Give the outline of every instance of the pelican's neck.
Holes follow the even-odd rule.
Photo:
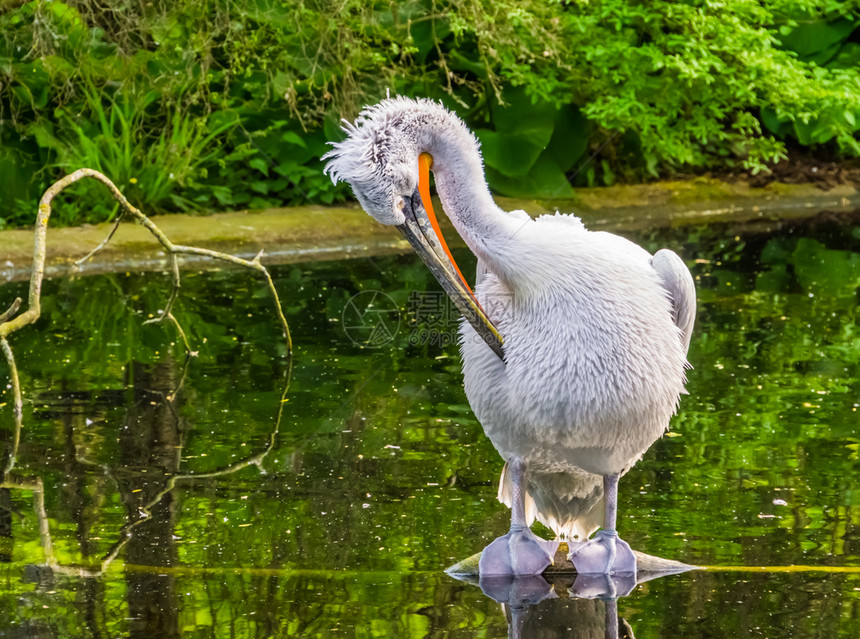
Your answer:
[[[475,255],[483,260],[495,271],[500,248],[507,243],[522,223],[497,206],[490,193],[486,183],[481,159],[475,138],[455,116],[431,123],[427,130],[425,150],[432,155],[436,188],[444,210],[461,236]]]

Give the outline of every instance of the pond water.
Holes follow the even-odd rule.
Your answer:
[[[618,612],[618,637],[856,637],[860,605],[860,436],[857,428],[860,382],[858,311],[860,226],[849,221],[821,219],[772,230],[712,227],[632,237],[651,250],[668,245],[684,256],[698,280],[699,314],[690,354],[689,390],[669,431],[621,481],[619,530],[636,550],[709,568],[644,583],[617,601],[571,599],[564,584],[556,586],[558,597],[529,608],[504,609],[473,585],[455,580],[442,572],[507,530],[509,513],[494,497],[501,461],[469,409],[462,389],[457,348],[450,343],[457,318],[414,255],[280,267],[273,270],[291,328],[295,351],[288,390],[286,350],[266,289],[256,275],[235,270],[185,274],[176,313],[198,355],[188,361],[171,325],[142,325],[163,304],[171,289],[166,274],[121,274],[46,282],[42,320],[12,337],[25,397],[24,425],[15,457],[10,391],[0,397],[7,477],[0,490],[0,637],[403,637],[614,636],[605,626]],[[0,288],[0,306],[27,292],[23,283]]]

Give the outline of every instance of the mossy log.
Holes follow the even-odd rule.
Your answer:
[[[824,210],[837,214],[852,214],[860,205],[860,190],[852,185],[838,185],[825,192],[812,185],[783,185],[775,183],[761,189],[739,183],[730,184],[701,178],[685,182],[667,182],[644,185],[577,189],[575,200],[530,201],[496,198],[500,206],[507,210],[521,209],[533,216],[557,210],[579,214],[590,230],[626,232],[709,223],[732,223],[737,228],[770,229],[783,222],[811,217]],[[265,248],[267,264],[340,259],[409,252],[409,245],[395,229],[374,223],[359,207],[303,207],[217,214],[207,218],[184,215],[159,215],[158,226],[175,244],[190,244],[251,259]],[[147,229],[135,223],[122,223],[111,241],[96,257],[74,267],[80,274],[133,270],[137,272],[169,268],[167,255],[151,241]],[[52,240],[45,267],[45,277],[65,276],[77,259],[103,240],[112,226],[108,224],[51,230]],[[0,251],[5,263],[0,282],[28,279],[32,264],[33,230],[16,229],[0,232]],[[211,268],[211,262],[197,255],[182,255],[183,264],[189,267]],[[462,247],[462,242],[444,215],[441,220],[449,245]]]

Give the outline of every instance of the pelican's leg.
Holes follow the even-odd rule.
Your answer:
[[[479,572],[480,576],[523,575],[540,575],[552,562],[559,542],[547,541],[537,536],[530,530],[526,515],[525,499],[527,490],[526,463],[520,458],[513,458],[507,463],[512,485],[511,525],[509,533],[496,539],[483,550],[479,564]]]
[[[618,489],[619,474],[604,475],[605,520],[604,527],[589,540],[571,547],[570,558],[579,574],[636,574],[636,558],[629,545],[618,537],[616,529]]]

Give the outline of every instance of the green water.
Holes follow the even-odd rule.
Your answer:
[[[141,325],[167,298],[170,283],[164,275],[111,275],[46,283],[42,320],[11,338],[25,395],[24,426],[13,467],[0,491],[0,637],[504,637],[509,631],[505,612],[476,587],[445,576],[444,568],[476,552],[507,528],[509,512],[494,499],[501,462],[468,407],[461,385],[457,347],[446,343],[454,322],[433,282],[414,256],[282,267],[274,271],[296,345],[291,382],[284,401],[285,350],[265,287],[253,274],[234,271],[185,274],[176,313],[199,355],[187,362],[171,326]],[[636,550],[712,568],[644,583],[617,603],[618,614],[638,637],[855,637],[860,603],[860,464],[858,460],[860,227],[831,221],[784,228],[772,233],[721,227],[635,238],[651,249],[666,245],[682,253],[698,279],[699,315],[690,355],[689,391],[670,430],[621,481],[619,530]],[[607,602],[571,600],[559,585],[559,598],[519,612],[522,636],[604,637]],[[11,396],[6,388],[0,410],[7,462],[13,439]],[[0,288],[0,306],[26,291],[24,284]]]

